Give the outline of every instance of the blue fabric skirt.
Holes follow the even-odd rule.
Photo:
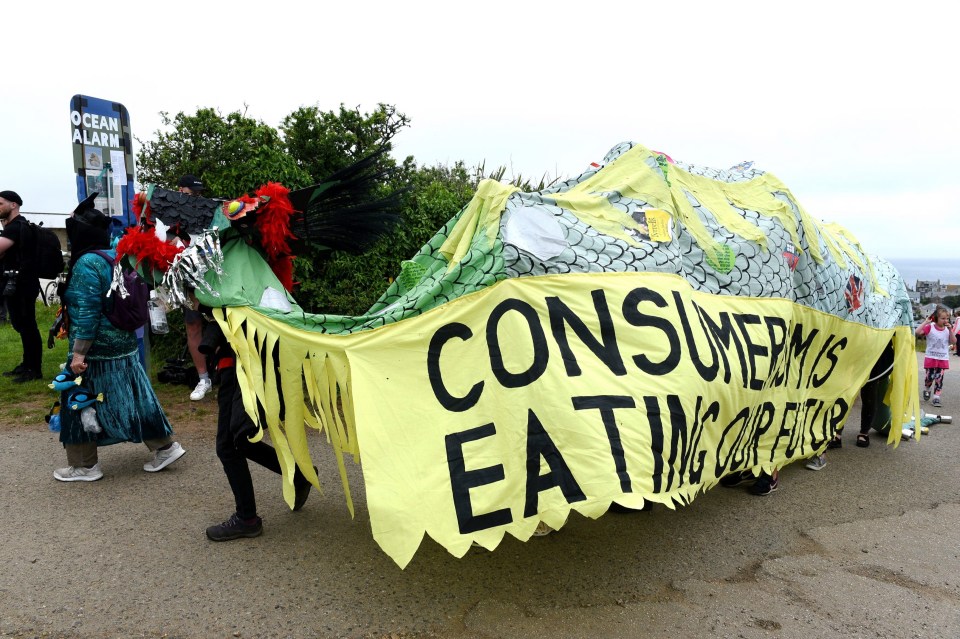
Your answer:
[[[82,375],[82,387],[90,391],[92,395],[103,394],[103,401],[94,403],[98,423],[103,431],[99,433],[90,433],[85,431],[81,422],[80,410],[70,409],[68,393],[61,393],[61,422],[60,441],[64,444],[76,444],[94,442],[101,446],[124,442],[138,442],[164,438],[173,432],[140,362],[136,350],[128,355],[114,359],[96,360],[87,359],[88,368]]]

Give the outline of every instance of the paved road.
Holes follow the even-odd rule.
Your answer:
[[[826,469],[813,473],[796,463],[783,471],[781,489],[769,497],[755,497],[740,489],[714,489],[683,510],[607,516],[595,521],[574,515],[562,532],[524,544],[508,538],[495,553],[477,549],[458,561],[428,538],[403,572],[372,542],[358,468],[351,468],[358,517],[352,520],[346,511],[333,462],[324,464],[321,478],[328,491],[313,495],[303,511],[291,514],[280,499],[278,479],[261,471],[255,475],[267,532],[260,538],[215,545],[204,539],[203,528],[231,513],[229,493],[213,452],[212,399],[181,438],[189,454],[169,470],[153,475],[142,472],[146,449],[131,445],[110,447],[101,453],[106,479],[92,484],[61,484],[50,473],[64,458],[52,434],[3,427],[0,447],[3,514],[0,520],[4,569],[0,573],[0,637],[393,637],[509,638],[622,637],[960,637],[960,424],[934,426],[929,437],[891,449],[876,439],[867,450],[853,446],[859,410],[856,406],[842,449],[830,452]],[[942,413],[960,415],[960,372],[948,373]]]

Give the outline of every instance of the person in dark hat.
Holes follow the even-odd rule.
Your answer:
[[[154,455],[142,468],[147,472],[153,473],[164,469],[184,455],[186,451],[174,438],[172,429],[140,362],[136,336],[134,332],[115,327],[104,315],[107,294],[111,285],[115,250],[111,248],[111,219],[87,202],[81,204],[65,222],[71,250],[66,286],[62,299],[68,318],[69,351],[66,368],[71,374],[82,377],[82,386],[90,398],[103,396],[95,403],[95,415],[86,417],[81,410],[65,410],[61,412],[60,440],[66,452],[68,466],[54,470],[54,479],[64,482],[91,482],[104,477],[98,458],[98,447],[123,442],[143,442]],[[61,392],[61,405],[69,406],[72,389]]]
[[[179,191],[191,195],[198,195],[205,190],[205,184],[192,174],[186,174],[179,179],[178,184]]]
[[[198,374],[198,381],[196,386],[189,396],[192,401],[201,401],[212,388],[212,381],[208,370],[206,356],[199,351],[205,325],[202,315],[197,309],[184,308],[184,325],[187,338],[187,344],[191,359]],[[204,183],[191,174],[185,174],[178,181],[179,192],[189,195],[200,195],[205,189]]]
[[[0,278],[2,285],[0,289],[6,303],[11,324],[20,336],[22,347],[22,361],[12,370],[2,373],[20,383],[42,378],[42,343],[36,317],[36,301],[41,289],[35,265],[24,257],[35,253],[36,234],[32,232],[29,222],[19,213],[23,202],[16,192],[4,189],[0,194],[0,222],[4,226],[0,236]]]

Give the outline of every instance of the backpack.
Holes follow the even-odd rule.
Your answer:
[[[30,260],[38,277],[45,279],[55,279],[64,271],[64,261],[60,241],[54,231],[29,221],[29,226],[34,235],[35,254]]]
[[[133,270],[123,269],[123,285],[129,295],[125,298],[115,291],[107,299],[104,315],[116,328],[128,331],[133,331],[147,324],[149,320],[149,311],[148,304],[150,289],[146,282]],[[100,256],[113,267],[115,263],[107,254],[99,250],[91,251]]]

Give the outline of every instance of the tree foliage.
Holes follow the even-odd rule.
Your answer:
[[[391,105],[381,104],[370,114],[341,105],[337,111],[322,111],[318,106],[300,107],[284,118],[278,130],[239,111],[223,116],[216,109],[200,108],[194,115],[161,113],[165,130],[156,131],[154,140],[142,141],[138,155],[139,181],[174,188],[180,175],[192,172],[208,186],[207,196],[231,198],[253,191],[269,180],[280,182],[293,190],[323,181],[325,177],[381,148],[391,149],[394,137],[411,122]],[[383,193],[402,189],[401,221],[396,228],[362,256],[314,249],[295,260],[296,300],[309,311],[350,315],[360,315],[374,303],[399,271],[401,262],[413,256],[472,196],[479,181],[486,177],[502,181],[506,170],[502,167],[487,174],[483,165],[470,169],[460,161],[450,166],[419,167],[411,156],[399,163],[387,152],[379,160],[385,177],[381,188]],[[547,186],[545,177],[534,187],[518,176],[511,182],[524,190],[539,190]]]
[[[457,212],[467,203],[474,193],[476,185],[472,175],[460,161],[452,167],[417,168],[412,159],[408,158],[398,172],[395,179],[407,186],[401,211],[401,222],[391,233],[383,238],[369,251],[361,255],[334,252],[327,259],[316,261],[297,261],[297,274],[300,278],[300,302],[316,312],[356,315],[363,313],[376,301],[399,271],[401,262],[411,257]]]
[[[301,188],[311,183],[311,176],[298,165],[295,158],[288,153],[277,130],[238,111],[224,116],[214,109],[202,108],[194,115],[187,115],[181,112],[172,118],[166,113],[161,113],[163,123],[170,131],[156,131],[156,140],[148,141],[139,140],[141,147],[137,158],[140,184],[152,183],[175,190],[178,178],[188,173],[198,176],[207,187],[206,195],[212,197],[234,198],[254,190],[268,181],[277,181],[292,189]]]
[[[358,108],[348,109],[341,104],[337,113],[321,111],[317,106],[302,107],[285,117],[280,126],[286,150],[294,159],[299,167],[312,177],[315,182],[385,146],[388,150],[392,148],[392,140],[402,128],[409,126],[409,120],[392,106],[382,104],[371,114],[361,113]],[[384,161],[393,166],[393,160],[387,155]]]

